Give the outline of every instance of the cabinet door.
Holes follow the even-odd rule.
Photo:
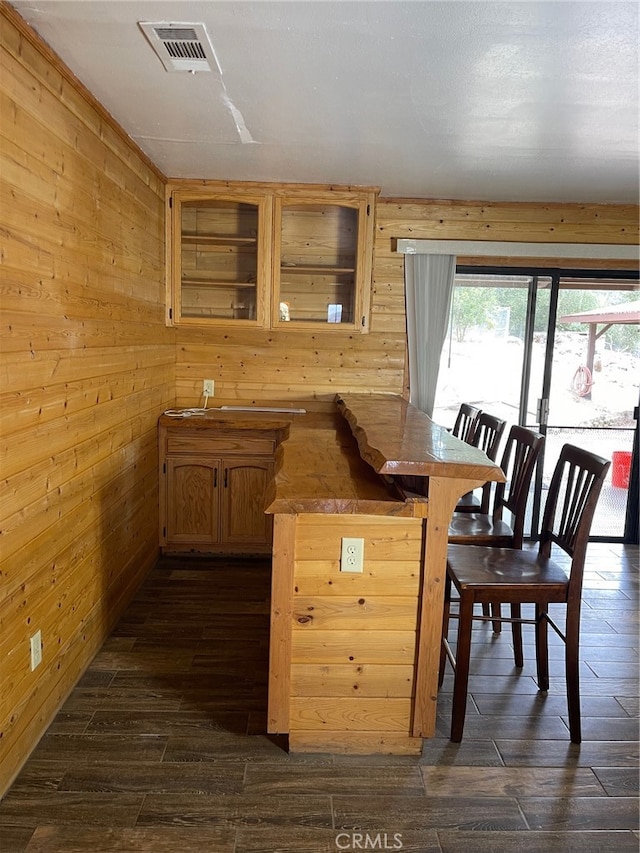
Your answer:
[[[262,458],[222,459],[221,520],[221,544],[232,545],[267,545],[271,544],[272,516],[264,514],[266,490],[273,474],[273,464],[270,459]]]
[[[307,198],[287,195],[276,197],[274,219],[275,243],[272,324],[283,327],[286,322],[292,327],[367,330],[371,280],[371,260],[373,229],[373,197],[366,193],[325,193]]]
[[[268,275],[270,260],[271,198],[237,193],[203,195],[189,191],[174,191],[171,198],[172,244],[172,319],[175,324],[229,324],[249,326],[264,326],[268,321]]]
[[[219,487],[220,461],[191,457],[173,458],[169,457],[166,461],[166,485],[167,493],[166,508],[166,544],[189,544],[193,545],[216,544],[219,539]]]

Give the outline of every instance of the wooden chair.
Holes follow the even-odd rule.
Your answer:
[[[502,436],[507,422],[483,411],[478,417],[469,438],[468,443],[484,451],[487,456],[491,461],[495,461]],[[455,512],[480,512],[484,514],[488,514],[491,489],[490,481],[483,487],[480,499],[472,491],[461,498],[456,507]]]
[[[468,442],[469,438],[472,434],[477,420],[481,413],[481,409],[466,403],[462,403],[460,407],[453,427],[451,433],[463,441]]]
[[[522,548],[526,510],[530,486],[536,464],[544,444],[544,437],[537,432],[514,424],[510,430],[500,464],[507,482],[495,485],[492,510],[483,512],[464,512],[453,516],[449,528],[449,544],[489,545],[499,547]],[[505,510],[511,514],[510,523],[504,519]]]
[[[525,518],[530,486],[537,462],[544,445],[544,436],[523,426],[513,425],[510,430],[500,464],[507,482],[495,485],[492,513],[484,502],[480,512],[454,513],[449,528],[449,544],[521,549],[523,545]],[[492,610],[496,615],[493,626],[494,632],[499,633],[501,628],[499,604],[494,604]],[[483,604],[483,614],[489,616],[490,604]],[[505,510],[511,514],[510,523],[504,519]]]
[[[523,666],[521,624],[534,624],[538,689],[547,692],[549,685],[547,632],[549,624],[565,643],[565,665],[570,736],[573,743],[581,743],[579,680],[579,635],[581,596],[585,555],[592,521],[597,502],[610,462],[594,454],[568,444],[563,447],[553,474],[545,506],[539,548],[534,550],[502,549],[453,545],[449,547],[440,668],[441,684],[447,657],[454,667],[454,681],[451,741],[461,742],[466,708],[472,628],[473,621],[496,617],[473,615],[475,603],[505,602],[511,605],[511,617],[502,620],[512,623],[514,647],[520,650],[520,661],[515,666]],[[552,620],[548,612],[549,603],[566,605],[564,631]],[[571,557],[569,573],[550,556],[554,544]],[[448,642],[449,618],[459,619],[455,657]],[[459,612],[450,614],[451,591],[452,584],[459,594]],[[521,604],[535,605],[535,619],[521,618]]]

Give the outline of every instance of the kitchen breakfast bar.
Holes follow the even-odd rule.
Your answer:
[[[481,451],[462,442],[399,396],[351,394],[337,397],[335,412],[292,417],[287,438],[276,449],[276,471],[268,492],[267,513],[273,515],[272,584],[268,717],[268,732],[288,735],[290,751],[418,754],[424,738],[434,734],[448,527],[455,505],[462,495],[487,481],[503,481],[502,470]],[[363,540],[364,555],[362,571],[345,571],[341,565],[342,539]]]

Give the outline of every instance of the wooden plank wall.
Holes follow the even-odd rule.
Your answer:
[[[397,238],[587,243],[638,244],[638,207],[633,205],[541,204],[465,201],[397,200],[380,198],[377,205],[374,255],[370,334],[351,334],[335,329],[323,333],[254,330],[233,332],[218,328],[177,330],[177,395],[181,405],[197,405],[203,378],[215,378],[217,400],[229,402],[240,400],[305,401],[309,406],[332,400],[335,393],[361,391],[403,393],[405,377],[404,257],[394,251]],[[494,259],[466,258],[460,260],[466,263],[521,265],[529,262],[498,257]],[[632,269],[638,266],[628,262],[588,263],[573,266]],[[538,266],[564,265],[552,257]]]
[[[175,340],[164,321],[164,180],[9,6],[0,8],[0,113],[0,219],[2,228],[0,454],[2,493],[0,500],[0,795],[7,787],[158,555],[157,418],[161,411],[175,403]],[[33,673],[30,667],[30,636],[41,630],[43,662]]]
[[[422,520],[373,516],[313,514],[297,516],[295,534],[289,722],[289,744],[293,751],[371,752],[420,752],[422,740],[410,737],[422,534]],[[341,537],[362,537],[364,533],[364,573],[340,572]]]

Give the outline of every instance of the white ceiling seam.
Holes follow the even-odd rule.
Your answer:
[[[592,260],[639,260],[639,246],[609,244],[537,243],[497,241],[416,240],[407,239],[397,239],[396,252],[403,254],[433,254],[486,257],[554,258]]]
[[[240,140],[242,144],[260,144],[258,141],[254,140],[246,125],[240,110],[235,106],[230,97],[223,79],[222,81],[223,89],[223,100],[230,112],[237,130]]]
[[[192,74],[214,71],[213,64],[217,70],[222,88],[222,99],[232,118],[242,145],[256,143],[246,125],[243,115],[233,102],[227,89],[221,64],[211,38],[204,23],[162,21],[158,22],[139,21],[138,25],[167,72]]]
[[[218,70],[222,87],[222,99],[230,113],[242,144],[257,144],[247,127],[243,116],[232,100],[227,88],[222,67],[217,54],[210,37],[207,32],[207,37],[209,41],[210,48]],[[202,25],[205,32],[206,34],[206,27]]]

